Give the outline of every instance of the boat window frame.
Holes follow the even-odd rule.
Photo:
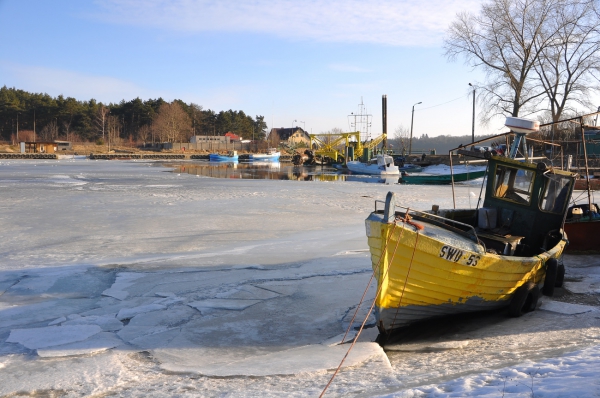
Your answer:
[[[568,183],[562,187],[560,193],[555,197],[558,198],[562,194],[568,195],[568,193],[571,189],[570,185],[574,183],[573,179],[568,176],[559,175],[554,173],[544,173],[544,177],[546,177],[543,189],[540,195],[539,202],[539,209],[541,212],[553,214],[561,214],[565,211],[565,207],[569,205],[569,202],[563,199],[562,208],[555,210],[550,210],[544,209],[544,202],[548,196],[548,190],[551,184],[552,180],[551,174],[555,178],[562,180]]]
[[[526,168],[521,168],[512,165],[496,164],[493,176],[494,176],[492,197],[509,202],[525,206],[530,206],[532,203],[536,174],[535,170],[533,170]],[[530,174],[528,191],[518,188],[514,188],[519,179],[518,172],[523,170],[526,174]],[[507,171],[511,172],[507,175]],[[513,195],[510,197],[506,196],[508,195]],[[527,194],[527,197],[522,196]]]

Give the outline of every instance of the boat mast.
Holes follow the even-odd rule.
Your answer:
[[[585,131],[583,120],[583,116],[580,119],[581,132],[582,138],[582,143],[584,155],[584,159],[586,175],[586,183],[588,198],[588,211],[591,211],[592,207],[591,206],[592,201],[591,200],[591,189],[590,185],[589,172],[587,152],[585,139],[585,135],[584,131]]]

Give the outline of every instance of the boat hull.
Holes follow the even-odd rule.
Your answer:
[[[215,154],[210,154],[209,156],[209,160],[211,161],[224,162],[237,162],[238,160],[238,156],[231,156]]]
[[[583,178],[579,178],[581,179],[576,179],[574,185],[574,190],[583,191],[589,190],[588,189],[588,184],[587,179]],[[600,178],[591,178],[589,181],[589,189],[593,191],[600,190]]]
[[[402,182],[408,184],[452,184],[452,174],[439,174],[433,175],[421,174],[416,175],[408,175],[402,177]],[[460,182],[479,178],[485,176],[485,170],[480,171],[475,171],[467,173],[462,173],[454,174],[454,182]]]
[[[280,157],[280,152],[275,152],[277,153],[267,154],[251,154],[249,158],[251,162],[252,161],[267,161],[278,162]]]
[[[569,239],[569,244],[565,250],[568,253],[584,252],[595,253],[600,252],[600,234],[598,233],[600,230],[600,219],[586,219],[588,220],[565,221],[564,229]]]
[[[394,165],[390,165],[389,167],[375,165],[373,164],[365,164],[361,162],[355,161],[349,161],[346,165],[348,170],[354,173],[372,175],[399,175],[400,171],[398,167]]]
[[[365,222],[373,269],[378,281],[378,292],[375,299],[377,321],[380,332],[387,333],[418,321],[436,317],[501,308],[508,305],[517,288],[526,283],[540,284],[545,278],[545,262],[551,258],[559,258],[566,244],[564,239],[548,251],[533,257],[517,257],[487,253],[483,247],[459,234],[429,223],[419,221],[414,225],[400,221],[384,222],[382,212],[373,212]]]

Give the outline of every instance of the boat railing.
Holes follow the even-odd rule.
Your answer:
[[[425,220],[440,227],[447,229],[469,238],[478,243],[481,243],[477,234],[474,226],[452,219],[435,214],[431,212],[412,209],[408,207],[402,206],[395,203],[395,195],[389,191],[385,201],[375,200],[375,213],[383,213],[385,221],[389,223],[394,222],[398,218],[407,219],[407,215],[411,218],[418,220]],[[378,203],[383,204],[385,208],[382,210],[378,208]]]

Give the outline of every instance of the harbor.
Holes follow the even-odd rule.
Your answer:
[[[0,392],[76,389],[78,394],[126,395],[131,394],[159,395],[167,383],[175,393],[213,391],[269,396],[319,394],[350,344],[337,345],[349,325],[359,329],[378,290],[372,284],[355,320],[351,320],[372,273],[364,220],[390,189],[414,208],[453,207],[451,186],[362,184],[353,182],[308,184],[282,180],[199,178],[188,173],[173,173],[160,162],[74,160],[0,161],[0,202],[9,210],[3,213],[2,225],[11,232],[0,243],[3,260],[0,268],[2,361]],[[566,283],[553,297],[542,296],[540,309],[512,319],[504,312],[455,317],[447,321],[409,327],[383,348],[373,341],[378,333],[374,316],[369,317],[359,340],[328,393],[334,396],[361,396],[367,379],[369,395],[385,395],[392,391],[419,395],[433,385],[465,392],[498,394],[507,376],[519,383],[529,383],[533,374],[535,392],[572,390],[570,383],[583,371],[597,378],[600,326],[596,288],[600,278],[596,257],[565,255]],[[456,206],[475,209],[479,186],[459,188]]]

